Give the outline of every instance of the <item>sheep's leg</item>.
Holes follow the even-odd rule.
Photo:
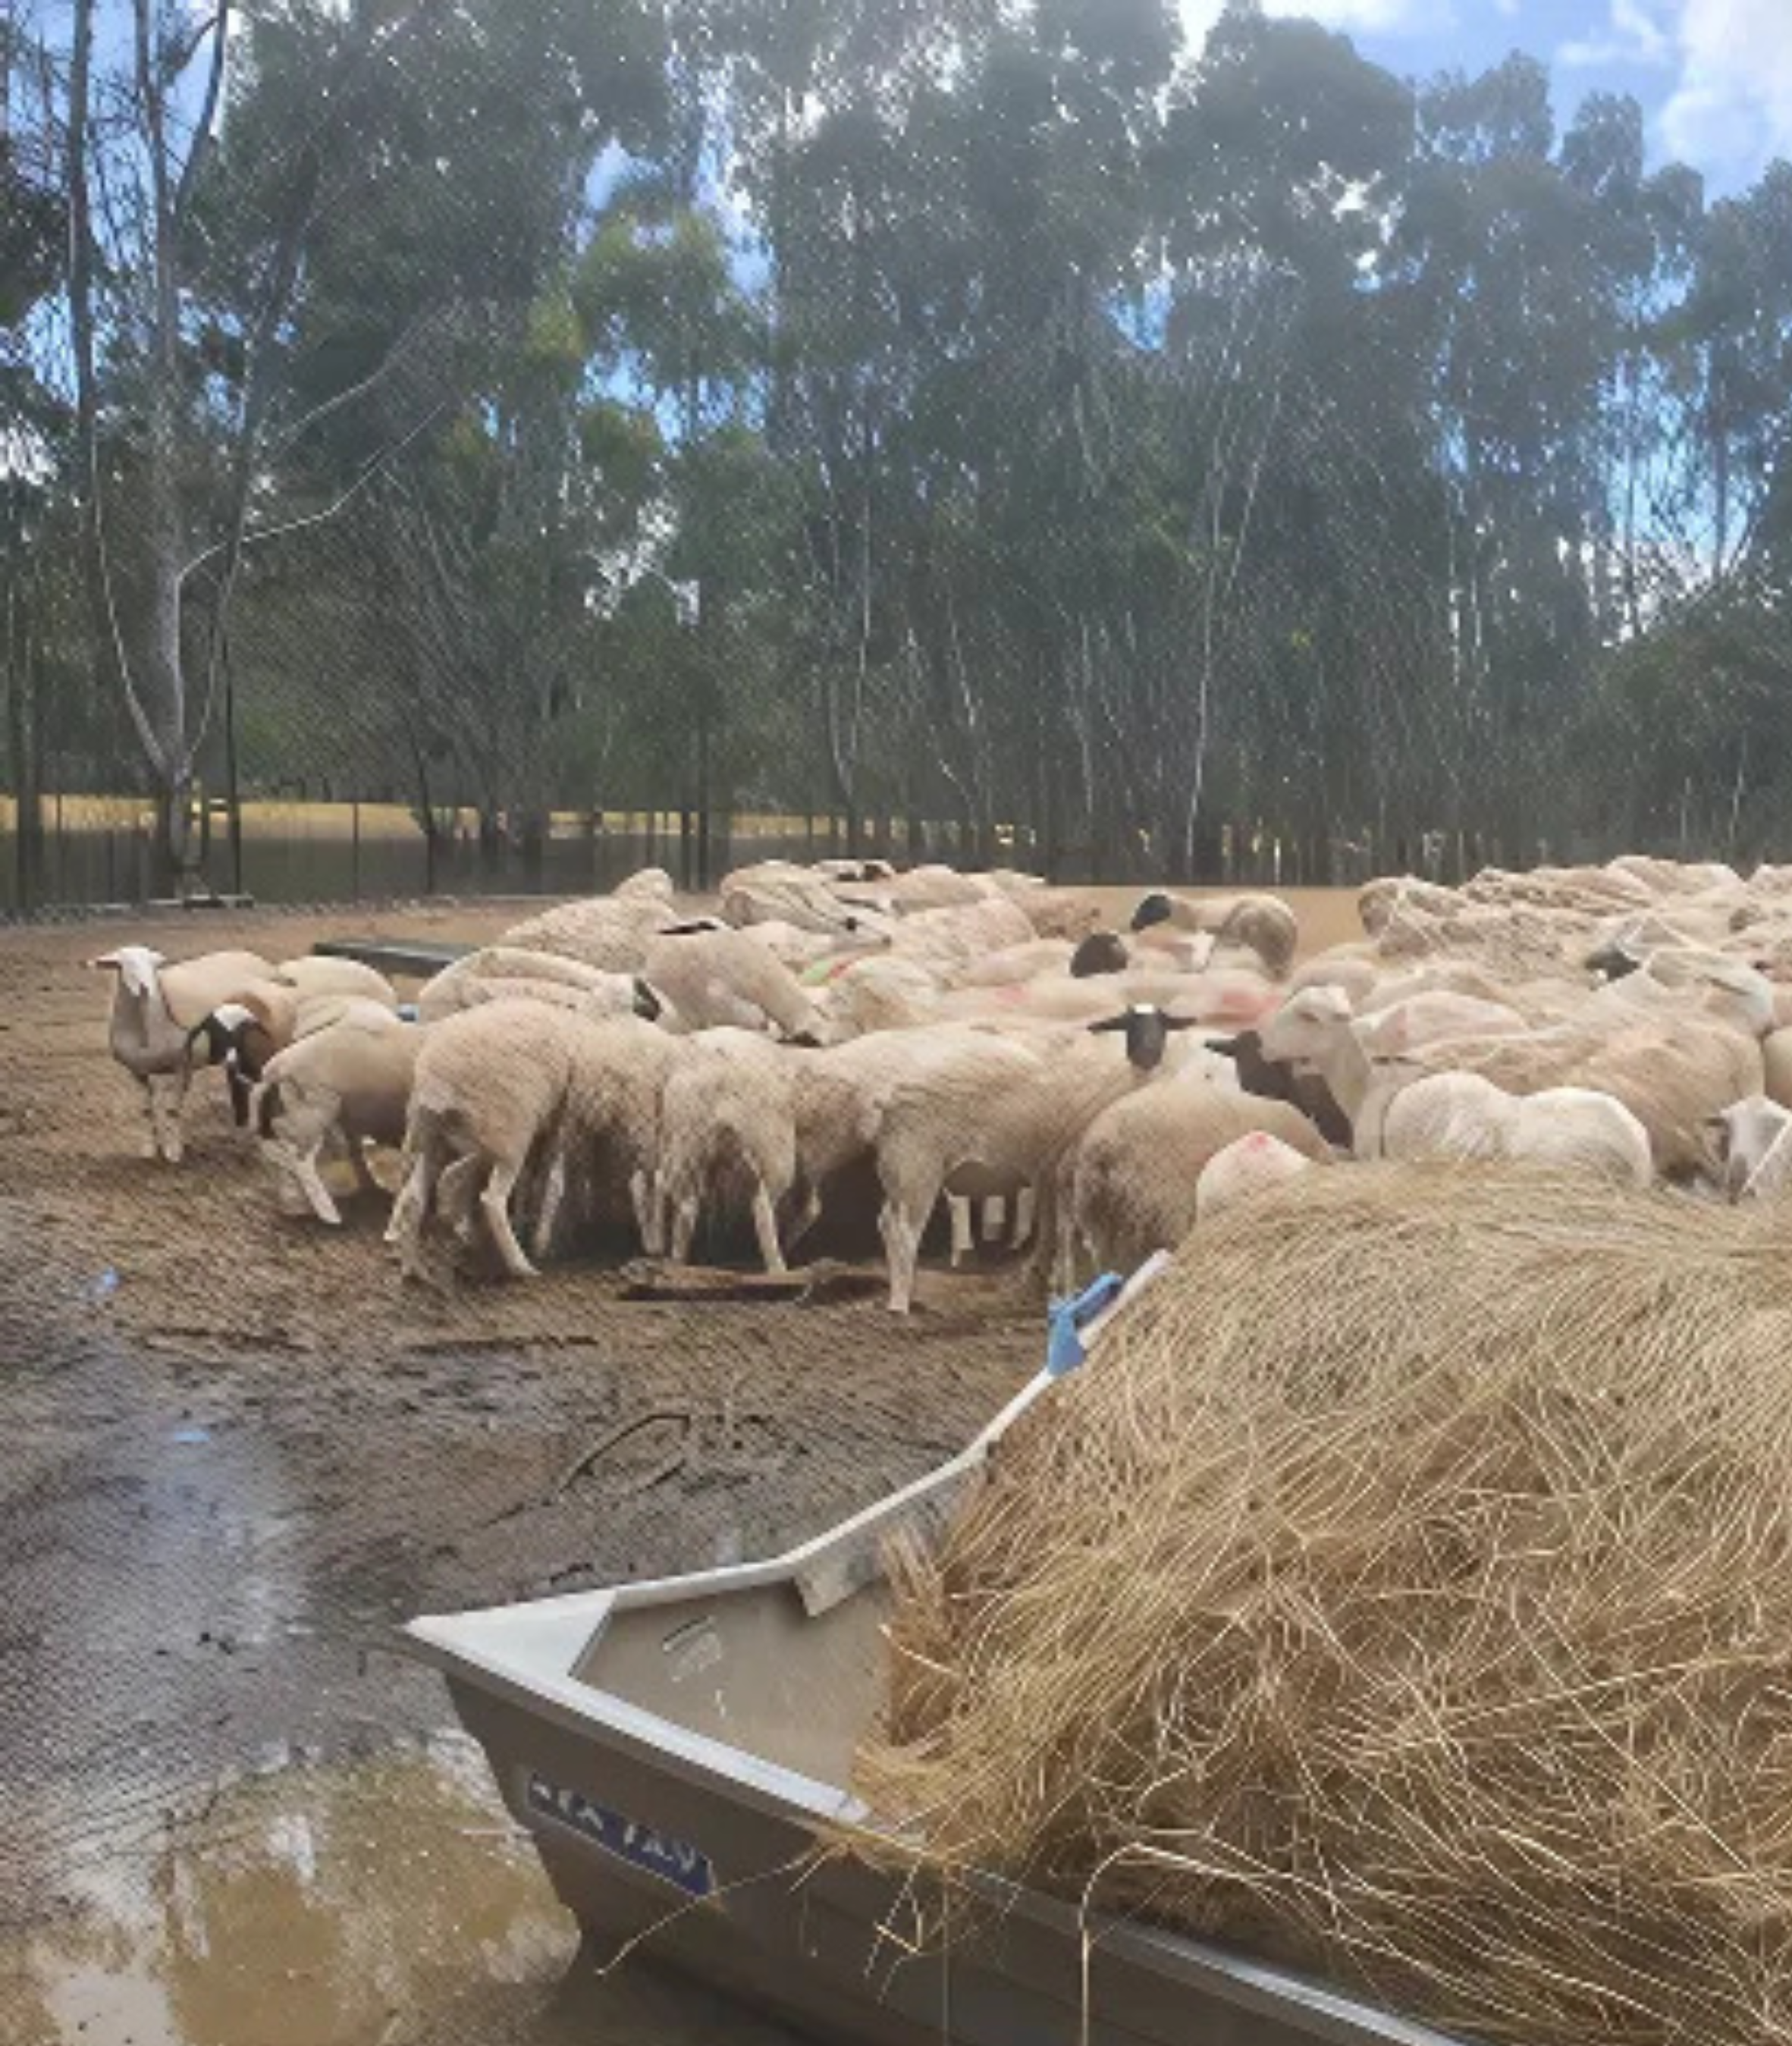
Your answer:
[[[545,1179],[541,1203],[531,1233],[531,1248],[537,1260],[544,1260],[551,1252],[559,1213],[564,1201],[566,1185],[566,1168],[564,1156],[556,1153],[550,1164]]]
[[[1031,1233],[1034,1222],[1036,1203],[1033,1188],[1029,1184],[1021,1187],[1014,1199],[1010,1245],[1016,1252],[1023,1248]]]
[[[956,1270],[975,1248],[971,1200],[968,1197],[952,1194],[948,1191],[946,1195],[951,1223],[951,1267]]]
[[[782,1274],[787,1268],[779,1244],[774,1202],[763,1181],[757,1183],[752,1200],[752,1214],[762,1260],[768,1274]]]
[[[655,1258],[664,1254],[666,1243],[665,1201],[659,1176],[641,1168],[631,1174],[628,1187],[643,1255]]]
[[[987,1244],[998,1242],[1001,1240],[1006,1226],[1008,1203],[1003,1195],[991,1195],[983,1202],[980,1218],[981,1240]]]
[[[880,1214],[879,1226],[885,1246],[890,1276],[889,1308],[891,1312],[906,1314],[911,1311],[913,1286],[921,1234],[921,1225],[897,1202],[886,1200]]]
[[[1076,1291],[1077,1266],[1076,1249],[1079,1226],[1068,1202],[1060,1204],[1051,1283],[1052,1291],[1060,1297],[1070,1297]]]
[[[477,1153],[458,1157],[444,1169],[436,1183],[435,1206],[450,1233],[463,1244],[472,1241],[477,1209],[478,1180],[486,1161]]]
[[[349,1157],[357,1183],[357,1191],[363,1194],[380,1192],[383,1190],[368,1164],[364,1142],[360,1137],[350,1132],[344,1132],[347,1137]]]
[[[322,1181],[316,1166],[320,1143],[307,1150],[292,1144],[284,1146],[292,1175],[303,1194],[312,1214],[322,1222],[332,1226],[340,1226],[342,1218],[334,1201]]]
[[[494,1166],[479,1199],[486,1223],[508,1276],[522,1280],[537,1276],[536,1268],[525,1255],[514,1233],[508,1210],[508,1199],[518,1175],[518,1168],[509,1161],[500,1161]]]
[[[670,1261],[678,1265],[687,1264],[700,1209],[700,1201],[695,1191],[686,1191],[669,1203],[670,1215],[669,1253]]]
[[[422,1153],[411,1157],[399,1191],[395,1198],[383,1240],[388,1246],[396,1246],[410,1236],[420,1234],[433,1191],[430,1163]]]
[[[183,1156],[183,1114],[192,1077],[191,1064],[184,1061],[169,1079],[168,1098],[164,1099],[162,1137],[163,1154],[168,1163],[179,1164]]]
[[[145,1120],[145,1132],[141,1145],[141,1155],[147,1160],[160,1161],[162,1153],[159,1098],[153,1076],[133,1075],[141,1091],[141,1104]]]

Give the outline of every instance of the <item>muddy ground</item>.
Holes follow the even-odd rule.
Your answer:
[[[639,1304],[621,1301],[612,1268],[558,1268],[529,1287],[401,1287],[380,1243],[378,1204],[349,1202],[340,1233],[276,1215],[270,1183],[228,1120],[215,1075],[196,1088],[182,1167],[142,1160],[136,1094],[105,1050],[106,985],[83,962],[128,936],[180,953],[238,943],[284,958],[325,936],[391,932],[479,940],[517,918],[516,905],[435,904],[423,910],[320,916],[268,912],[0,932],[0,2046],[400,2046],[424,2041],[771,2040],[775,2035],[651,1974],[569,1989],[570,1932],[460,1740],[438,1680],[400,1653],[394,1628],[414,1612],[487,1604],[775,1551],[952,1454],[1041,1360],[1041,1307],[1012,1268],[927,1274],[913,1319],[894,1322],[876,1299],[822,1307]],[[1310,942],[1349,934],[1347,902],[1307,904]]]

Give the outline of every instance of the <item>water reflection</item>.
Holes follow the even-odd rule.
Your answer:
[[[615,1977],[601,1978],[578,1956],[576,1932],[465,1743],[447,1737],[423,1754],[338,1771],[296,1771],[238,1785],[221,1799],[203,1824],[136,1865],[111,1865],[65,1918],[23,1935],[0,1936],[0,2046],[781,2046],[787,2034],[674,1977],[634,1961]]]

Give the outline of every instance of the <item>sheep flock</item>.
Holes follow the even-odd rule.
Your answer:
[[[1105,1269],[1131,1268],[1213,1216],[1300,1173],[1373,1157],[1449,1159],[1478,1170],[1507,1160],[1712,1200],[1768,1198],[1792,1179],[1792,868],[1734,869],[1628,855],[1603,866],[1484,871],[1458,889],[1393,876],[1360,890],[1361,939],[1303,959],[1295,913],[1276,895],[1141,894],[1122,930],[1110,928],[1112,891],[1052,886],[1026,874],[850,861],[757,863],[726,877],[715,916],[687,914],[660,869],[531,917],[438,974],[407,1005],[380,974],[349,960],[221,952],[178,962],[130,944],[92,962],[112,975],[111,1051],[139,1086],[149,1157],[179,1161],[183,1107],[196,1072],[221,1067],[245,1141],[261,1145],[284,1209],[333,1226],[342,1218],[321,1167],[341,1156],[366,1195],[380,1191],[368,1152],[396,1153],[387,1241],[404,1276],[466,1263],[519,1279],[619,1237],[650,1257],[687,1260],[702,1226],[737,1230],[771,1272],[782,1272],[825,1218],[880,1233],[894,1311],[910,1311],[925,1230],[943,1203],[955,1265],[983,1238],[1003,1241],[1060,1292]]]

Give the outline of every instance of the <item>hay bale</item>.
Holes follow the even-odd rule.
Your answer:
[[[1396,2009],[1471,2036],[1546,2046],[1720,2046],[1792,2039],[1792,1264],[1771,1216],[1503,1172],[1408,1165],[1310,1175],[1206,1228],[1114,1326],[1095,1361],[1020,1426],[936,1554],[900,1558],[886,1722],[861,1755],[854,1787],[910,1844],[863,1847],[954,1882],[987,1869],[1323,1973]]]

